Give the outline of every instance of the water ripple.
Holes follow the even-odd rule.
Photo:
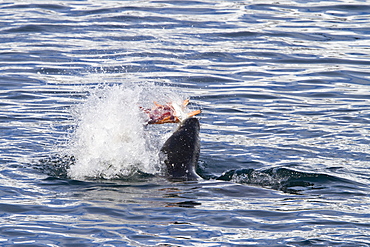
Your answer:
[[[353,0],[349,1],[309,2],[295,1],[250,3],[243,1],[203,1],[54,1],[36,4],[5,1],[0,5],[0,71],[1,171],[1,203],[0,242],[4,245],[30,244],[47,245],[180,245],[291,245],[295,246],[330,245],[361,246],[368,245],[369,208],[368,193],[369,178],[368,164],[370,123],[369,93],[369,26],[370,7],[364,2]],[[162,178],[146,176],[116,180],[77,181],[68,179],[67,172],[71,157],[58,156],[67,144],[76,124],[71,110],[91,96],[91,88],[119,84],[121,88],[132,89],[130,85],[145,85],[148,81],[167,90],[172,89],[190,97],[194,108],[202,108],[201,123],[202,146],[200,172],[207,178],[224,178],[234,182],[209,180],[192,183],[171,183]],[[152,101],[148,95],[144,102]]]

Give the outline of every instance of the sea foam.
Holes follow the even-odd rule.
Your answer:
[[[147,116],[140,108],[140,106],[148,108],[153,107],[153,100],[159,103],[174,102],[181,104],[184,97],[174,90],[152,84],[136,85],[105,85],[89,90],[89,95],[84,102],[73,107],[72,114],[75,127],[70,137],[67,145],[68,153],[74,156],[76,162],[69,168],[68,176],[74,179],[95,178],[113,179],[131,175],[137,171],[153,174],[158,174],[162,173],[158,156],[160,148],[172,130],[176,128],[176,124],[149,126],[145,125]]]

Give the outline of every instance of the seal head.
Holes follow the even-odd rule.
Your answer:
[[[200,149],[200,143],[199,136],[200,128],[199,119],[192,117],[186,119],[182,122],[177,130],[170,136],[161,149],[160,154],[161,157],[166,166],[166,175],[169,179],[182,181],[185,180],[196,180],[200,178],[195,172],[197,165],[199,157]]]

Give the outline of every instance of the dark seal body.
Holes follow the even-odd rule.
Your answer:
[[[191,117],[183,121],[178,128],[165,143],[161,149],[161,155],[166,166],[166,175],[169,179],[174,180],[196,180],[200,177],[195,172],[197,164],[199,158],[200,148],[200,143],[199,136],[200,128],[199,119]]]

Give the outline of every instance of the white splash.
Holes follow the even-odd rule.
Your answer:
[[[110,179],[129,175],[138,170],[151,174],[157,174],[162,172],[158,157],[159,149],[169,134],[162,135],[167,131],[172,130],[177,126],[172,124],[157,126],[145,126],[145,114],[140,110],[140,106],[151,108],[153,101],[161,102],[162,101],[182,102],[181,96],[172,90],[165,90],[163,87],[147,84],[143,86],[125,85],[102,86],[90,91],[90,95],[85,102],[76,106],[73,110],[72,114],[76,122],[76,126],[75,130],[71,136],[68,146],[68,153],[74,156],[76,161],[69,169],[68,174],[71,178],[77,179],[90,178],[101,178]]]

